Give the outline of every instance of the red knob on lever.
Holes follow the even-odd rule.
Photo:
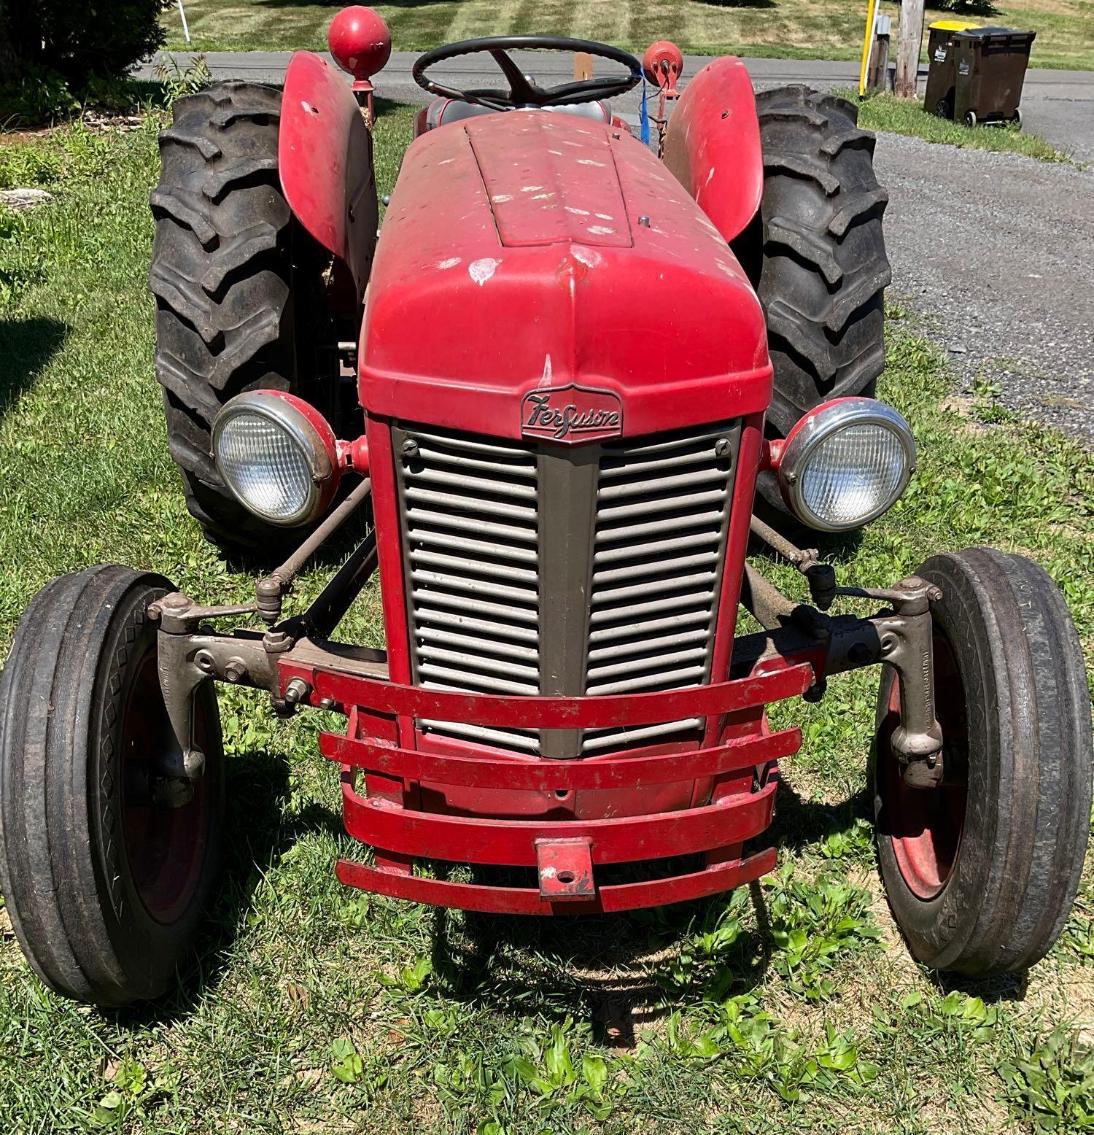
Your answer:
[[[328,44],[330,52],[340,68],[354,76],[354,90],[372,91],[371,78],[385,66],[389,59],[392,48],[391,34],[383,19],[372,9],[358,4],[344,8],[333,20],[328,31]]]

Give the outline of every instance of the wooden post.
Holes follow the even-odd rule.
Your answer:
[[[924,0],[902,0],[894,88],[897,96],[912,98],[916,97],[919,60],[923,32],[924,10]]]
[[[879,15],[876,24],[876,37],[871,60],[868,87],[874,91],[883,91],[888,88],[887,77],[891,28],[890,18],[886,15]]]
[[[574,56],[574,77],[575,81],[581,81],[593,78],[593,58],[589,53],[581,52],[576,52]]]

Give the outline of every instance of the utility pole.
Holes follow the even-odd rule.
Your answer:
[[[924,19],[924,0],[902,0],[895,74],[894,90],[897,96],[914,98],[917,92],[916,87]]]

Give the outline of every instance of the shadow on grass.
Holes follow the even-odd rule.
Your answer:
[[[710,7],[718,7],[734,9],[757,9],[766,10],[778,7],[776,0],[698,0],[703,4]]]
[[[222,874],[213,903],[198,934],[198,954],[180,975],[177,992],[162,1000],[113,1012],[116,1019],[127,1027],[170,1024],[190,1017],[209,993],[215,990],[232,961],[232,947],[245,927],[253,896],[264,874],[306,833],[321,830],[342,831],[340,817],[329,809],[315,803],[285,823],[284,810],[291,793],[287,759],[263,751],[227,760],[225,839]]]
[[[330,9],[332,13],[344,7],[344,0],[257,0],[258,6],[277,9],[286,8],[315,8]],[[456,0],[385,0],[385,6],[389,8],[427,8],[434,7],[445,10],[455,7]]]
[[[32,318],[23,320],[0,320],[0,416],[6,413],[22,394],[31,387],[38,376],[61,347],[69,328],[59,321],[48,318]]]
[[[639,1029],[688,1003],[706,1001],[711,995],[710,980],[685,981],[674,972],[679,944],[718,925],[730,902],[732,892],[697,901],[610,915],[532,917],[451,912],[440,908],[434,912],[432,963],[435,975],[454,999],[489,1006],[492,1010],[521,1019],[531,1010],[558,1022],[580,1015],[591,1021],[599,1043],[632,1048]],[[760,983],[766,970],[772,947],[766,908],[758,883],[748,889],[759,930],[743,928],[733,944],[731,955],[719,959],[716,978],[719,998],[749,991]],[[677,869],[694,869],[693,865],[676,864]]]

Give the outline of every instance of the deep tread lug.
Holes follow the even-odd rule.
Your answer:
[[[847,195],[846,203],[834,213],[828,225],[828,233],[841,239],[853,225],[863,219],[882,216],[888,203],[889,193],[883,188],[879,187],[874,190],[869,190]]]
[[[815,264],[824,276],[829,286],[836,286],[843,277],[843,272],[828,243],[811,228],[802,222],[787,217],[777,216],[768,221],[766,236],[768,245],[783,245],[796,253],[802,258]]]

